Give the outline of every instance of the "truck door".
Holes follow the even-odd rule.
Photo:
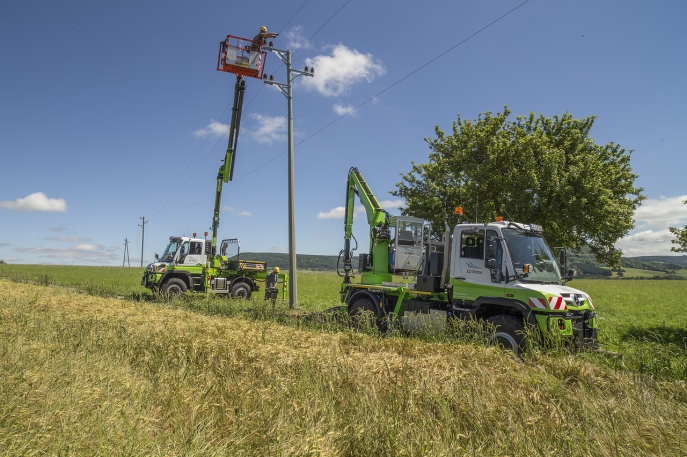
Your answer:
[[[186,265],[190,265],[205,264],[205,259],[203,245],[203,241],[193,241],[193,240],[188,243],[183,244],[188,247],[188,253],[187,253],[183,263]]]
[[[490,240],[497,235],[494,230],[486,230],[482,228],[457,226],[454,235],[451,270],[451,283],[454,284],[453,290],[454,298],[471,301],[483,296],[492,296],[502,297],[504,293],[504,284],[493,275],[490,269],[485,266],[485,248]]]

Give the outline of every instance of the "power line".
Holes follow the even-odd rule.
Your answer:
[[[175,181],[157,203],[151,208],[150,212],[152,212],[166,197],[171,191],[183,175],[194,160],[206,142],[212,132],[209,130],[203,141],[193,156],[179,175]],[[177,191],[153,216],[163,209],[174,197],[195,173],[198,169],[198,166],[184,183]],[[310,0],[306,0],[282,28],[279,33],[290,23],[307,3]],[[253,98],[246,104],[245,108],[248,108],[265,86],[262,84],[260,88]],[[233,102],[229,102],[220,116],[217,120],[218,124],[232,103]],[[201,163],[202,164],[209,157],[209,153]],[[212,152],[219,142],[218,141],[210,152]],[[225,137],[223,135],[220,140]]]
[[[376,98],[442,57],[509,15],[530,1],[526,0],[475,32],[417,68],[365,101],[361,103],[351,110],[335,119],[304,139],[297,143],[296,146],[302,144],[340,120]],[[284,151],[241,177],[232,181],[231,185],[238,182],[263,168],[278,158],[286,154],[289,151]],[[349,0],[321,27],[316,33],[351,1]],[[189,206],[185,210],[197,205],[211,197],[211,195]],[[175,213],[166,217],[170,217],[179,213]]]

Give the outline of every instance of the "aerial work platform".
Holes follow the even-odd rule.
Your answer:
[[[233,73],[238,75],[252,77],[262,79],[263,75],[265,62],[267,53],[262,50],[263,46],[261,42],[235,36],[227,35],[226,40],[220,42],[217,70]]]

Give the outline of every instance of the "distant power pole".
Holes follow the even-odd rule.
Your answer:
[[[142,218],[142,224],[137,224],[142,227],[142,243],[141,262],[141,267],[143,267],[144,247],[145,223],[149,222],[145,220],[145,217],[140,217],[141,220]]]
[[[125,249],[124,249],[123,268],[126,261],[127,263],[128,261],[128,265],[130,268],[130,263],[128,245],[128,240],[129,239],[125,238],[124,243]]]

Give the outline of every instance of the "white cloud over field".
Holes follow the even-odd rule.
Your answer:
[[[301,78],[302,84],[307,89],[328,97],[336,97],[346,94],[355,84],[364,80],[370,82],[377,76],[383,75],[386,71],[382,62],[371,54],[364,54],[340,44],[330,48],[332,53],[328,55],[321,55],[311,58],[306,58],[306,66],[314,68],[315,77]]]
[[[675,245],[670,242],[673,238],[667,227],[682,227],[687,225],[687,206],[683,202],[687,199],[687,195],[673,197],[661,197],[657,199],[646,199],[636,212],[634,217],[636,224],[636,231],[617,242],[615,246],[623,251],[623,255],[627,257],[655,255],[677,255],[669,250]]]
[[[344,219],[345,215],[345,207],[339,206],[328,210],[318,212],[316,219]],[[398,213],[398,208],[404,206],[404,200],[399,199],[395,200],[383,200],[379,202],[383,209],[389,210],[393,213]],[[354,218],[356,218],[365,215],[365,208],[361,205],[356,205],[354,209]]]
[[[229,132],[229,125],[220,123],[220,122],[211,119],[210,123],[205,127],[192,132],[195,137],[202,138],[209,136],[217,137],[225,135]]]
[[[25,212],[31,212],[35,211],[44,212],[67,212],[68,208],[66,202],[63,198],[56,199],[47,197],[43,192],[36,192],[23,198],[19,198],[13,201],[0,201],[0,208]]]

